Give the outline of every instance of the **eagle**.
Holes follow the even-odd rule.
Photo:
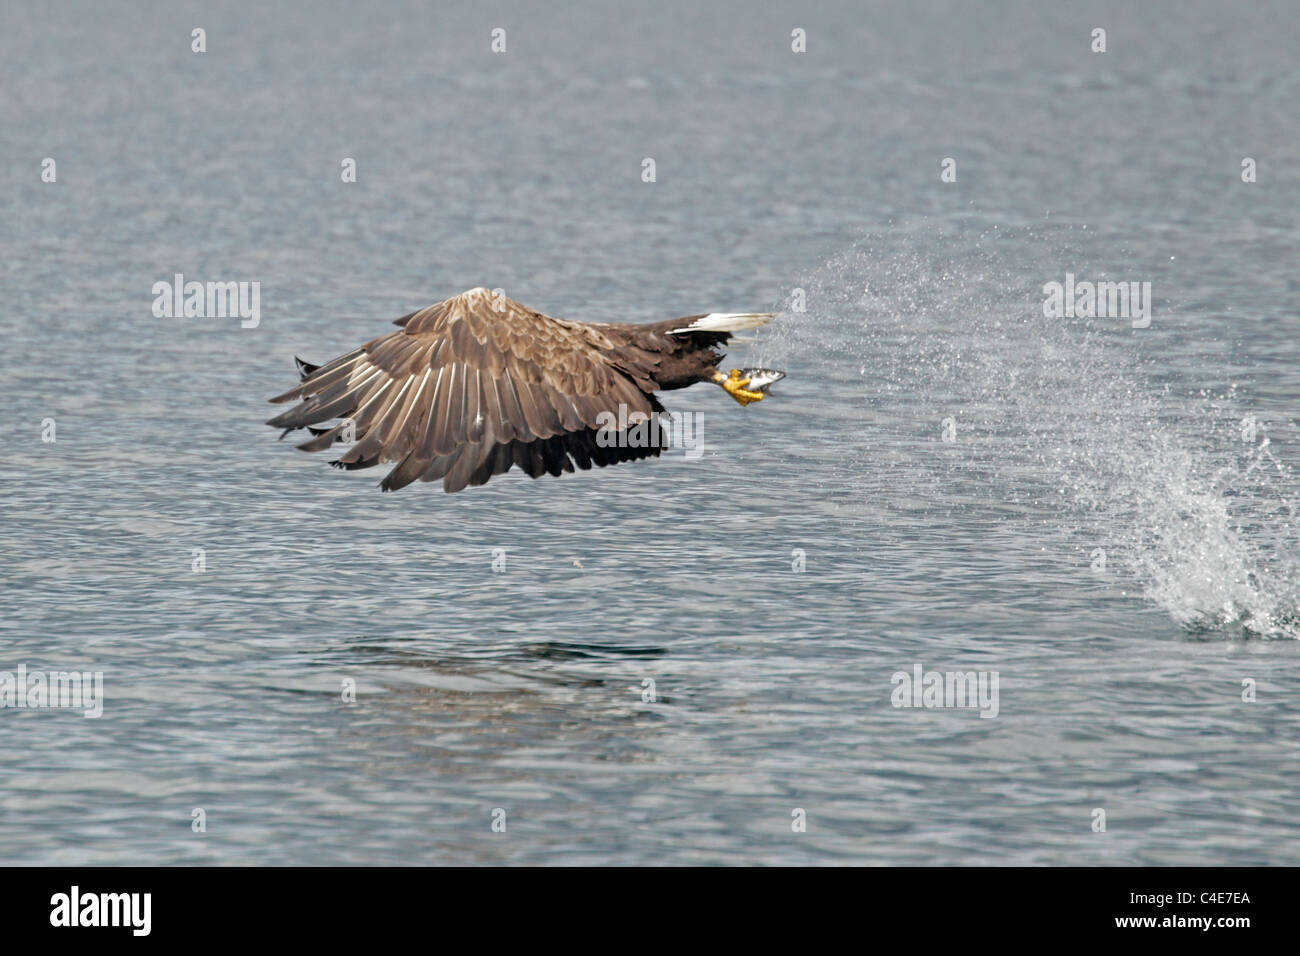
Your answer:
[[[348,470],[395,462],[379,486],[388,492],[415,482],[441,480],[446,493],[480,485],[516,466],[533,478],[657,456],[668,446],[663,430],[643,429],[635,441],[636,426],[667,413],[655,393],[706,382],[716,383],[743,406],[762,400],[769,386],[786,374],[768,369],[717,369],[725,356],[719,349],[734,332],[766,325],[773,313],[707,313],[648,324],[586,323],[547,316],[480,286],[395,320],[401,330],[381,336],[320,366],[297,359],[300,384],[269,401],[299,403],[266,423],[288,432],[307,427],[313,437],[296,447],[311,452],[352,443],[332,464]]]

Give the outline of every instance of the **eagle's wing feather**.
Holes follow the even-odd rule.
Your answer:
[[[340,418],[345,420],[297,447],[317,452],[348,436],[350,422],[355,444],[334,463],[349,470],[392,461],[398,463],[381,484],[387,491],[415,481],[442,479],[447,492],[482,483],[516,465],[533,477],[660,454],[661,448],[600,447],[595,438],[601,412],[654,414],[663,408],[645,389],[656,357],[620,347],[603,328],[552,318],[483,290],[474,290],[399,319],[400,328],[315,369],[303,362],[301,384],[271,401],[299,400],[299,404],[268,423],[290,430]]]

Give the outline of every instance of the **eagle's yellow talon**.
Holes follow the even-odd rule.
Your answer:
[[[760,391],[749,390],[745,387],[750,383],[750,378],[741,378],[742,372],[738,369],[732,369],[729,375],[724,377],[720,372],[715,373],[714,381],[726,390],[730,396],[743,406],[756,401],[761,401],[765,395]]]

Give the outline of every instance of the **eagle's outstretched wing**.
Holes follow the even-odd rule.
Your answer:
[[[343,439],[356,441],[334,464],[351,470],[396,461],[380,485],[393,491],[417,480],[442,479],[448,493],[482,483],[516,465],[533,477],[660,455],[660,442],[635,447],[598,441],[601,412],[651,415],[664,410],[652,393],[656,356],[613,338],[603,327],[551,318],[479,287],[398,320],[401,330],[378,338],[320,367],[300,363],[303,382],[271,402],[299,399],[301,403],[267,423],[288,430],[343,419],[297,447],[309,451],[322,450]]]

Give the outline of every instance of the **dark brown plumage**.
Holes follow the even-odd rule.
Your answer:
[[[396,320],[401,330],[380,337],[318,368],[298,360],[302,382],[271,402],[301,401],[267,423],[289,431],[342,418],[340,425],[311,429],[315,437],[297,447],[307,451],[325,450],[337,441],[356,441],[334,464],[349,470],[396,462],[380,485],[387,492],[416,481],[441,479],[448,493],[478,485],[516,465],[533,478],[660,455],[663,445],[629,447],[600,440],[601,413],[652,416],[664,411],[654,392],[722,378],[716,368],[723,355],[717,349],[738,328],[752,328],[769,320],[767,314],[703,315],[645,325],[587,324],[549,317],[480,287]],[[735,376],[723,386],[739,400]]]

